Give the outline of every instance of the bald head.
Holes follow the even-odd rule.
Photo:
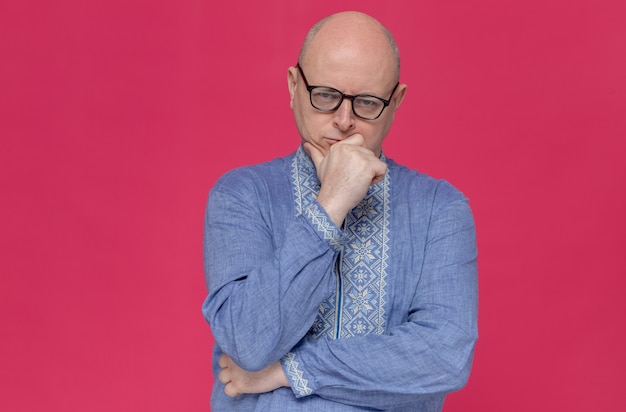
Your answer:
[[[323,19],[314,25],[308,33],[304,41],[300,52],[298,61],[303,64],[309,63],[308,58],[316,58],[321,54],[335,52],[340,49],[345,53],[348,59],[356,53],[376,53],[393,67],[395,81],[399,80],[400,66],[399,51],[393,35],[377,20],[363,13],[351,11],[334,14]]]
[[[399,83],[399,57],[396,45],[390,33],[374,18],[359,12],[342,12],[323,19],[312,28],[306,37],[299,58],[298,67],[289,67],[287,75],[291,106],[299,133],[303,141],[315,147],[323,154],[328,154],[334,144],[353,135],[360,135],[363,139],[361,146],[372,151],[376,155],[380,155],[383,141],[391,127],[396,111],[402,102],[406,93],[407,85]],[[375,97],[385,103],[377,117],[360,116],[362,104],[383,104],[374,101]],[[333,110],[319,108],[320,99],[331,99],[341,93],[341,99]]]

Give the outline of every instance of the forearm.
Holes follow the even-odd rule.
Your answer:
[[[372,334],[347,339],[305,338],[283,361],[284,369],[288,372],[296,396],[315,395],[347,404],[378,407],[383,409],[406,402],[414,402],[459,389],[464,385],[469,375],[477,333],[477,275],[475,233],[470,210],[465,201],[456,201],[435,212],[432,220],[420,272],[415,273],[419,280],[410,306],[406,308],[407,320],[394,326],[381,335]],[[299,391],[295,381],[306,382],[308,387]]]
[[[460,389],[466,382],[470,371],[476,335],[449,325],[439,331],[432,331],[423,326],[409,323],[395,329],[391,335],[369,335],[362,337],[334,340],[326,338],[314,339],[308,337],[281,361],[297,397],[314,395],[345,404],[383,409],[416,402],[434,395],[440,395]]]
[[[296,242],[303,239],[288,239],[288,243],[269,258],[254,257],[250,265],[258,265],[246,271],[245,277],[228,282],[211,291],[204,307],[205,315],[211,326],[213,337],[224,352],[228,354],[241,366],[250,371],[258,370],[277,360],[300,340],[306,333],[313,322],[320,303],[332,293],[334,282],[332,271],[334,256],[330,250],[319,250],[313,255],[310,241],[308,256],[298,256],[294,251],[297,247]]]
[[[246,228],[237,228],[232,225],[228,216],[223,216],[225,199],[221,199],[221,194],[215,194],[211,207],[215,212],[209,213],[205,233],[205,267],[209,289],[209,295],[203,307],[204,314],[211,326],[213,335],[219,347],[245,369],[250,371],[259,370],[279,359],[305,335],[313,321],[320,303],[330,295],[334,287],[333,267],[337,252],[323,235],[318,233],[316,225],[309,217],[303,214],[288,224],[282,238],[274,239],[261,224],[253,225],[260,220],[251,215]],[[247,213],[243,204],[231,213]]]

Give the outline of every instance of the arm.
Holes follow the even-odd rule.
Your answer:
[[[468,378],[477,334],[477,280],[475,235],[473,221],[469,207],[464,200],[457,200],[433,210],[424,257],[419,285],[408,312],[408,321],[382,335],[371,335],[355,338],[335,340],[323,338],[317,340],[307,337],[281,361],[297,397],[314,394],[341,403],[386,409],[395,406],[417,402],[436,394],[442,394],[461,388]]]
[[[295,219],[290,216],[282,238],[276,239],[259,204],[270,201],[267,194],[257,188],[263,184],[253,184],[254,175],[228,174],[215,185],[210,195],[206,213],[204,250],[206,278],[209,294],[203,306],[203,312],[212,329],[212,333],[221,350],[229,355],[235,362],[248,371],[261,370],[284,355],[305,335],[313,321],[320,303],[332,293],[335,281],[333,267],[337,254],[332,242],[340,242],[340,230],[332,224],[317,204]]]
[[[270,392],[284,386],[289,386],[289,382],[286,377],[282,369],[280,362],[275,362],[263,370],[256,372],[250,372],[243,369],[233,362],[231,358],[223,353],[219,360],[219,365],[221,369],[218,375],[219,381],[225,385],[224,391],[227,396],[234,397],[243,394],[250,394]]]

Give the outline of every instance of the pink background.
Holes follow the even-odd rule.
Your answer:
[[[421,171],[449,180],[470,198],[477,224],[480,255],[480,336],[472,375],[466,389],[449,396],[444,411],[579,411],[626,410],[626,153],[626,15],[623,1],[541,0],[513,1],[275,1],[271,2],[126,0],[49,2],[8,0],[0,4],[0,283],[0,411],[207,411],[211,384],[210,361],[211,335],[199,309],[205,294],[201,255],[203,212],[209,187],[226,170],[292,152],[298,144],[286,87],[286,68],[295,63],[300,44],[310,25],[329,12],[356,8],[378,17],[396,36],[402,52],[402,80],[410,88],[385,147],[386,155]]]

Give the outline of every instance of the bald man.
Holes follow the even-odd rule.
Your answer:
[[[462,387],[468,380],[477,333],[477,278],[474,222],[466,198],[449,184],[405,168],[383,155],[382,143],[405,96],[406,85],[399,83],[400,63],[397,47],[390,33],[376,20],[362,13],[346,12],[327,17],[312,28],[303,44],[297,65],[288,69],[290,101],[301,142],[295,153],[263,164],[237,169],[224,175],[211,190],[206,212],[204,254],[208,295],[202,310],[215,338],[213,369],[216,378],[211,401],[213,411],[440,411],[446,394]]]

